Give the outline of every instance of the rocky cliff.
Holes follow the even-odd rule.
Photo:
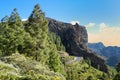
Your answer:
[[[54,19],[47,18],[49,22],[49,30],[55,33],[60,36],[62,42],[66,49],[66,50],[69,54],[70,55],[77,56],[81,56],[85,59],[89,59],[91,60],[91,64],[93,67],[98,68],[102,71],[107,72],[108,70],[104,60],[105,59],[101,59],[103,58],[97,56],[92,50],[88,49],[87,45],[88,43],[88,37],[87,32],[85,27],[83,26],[77,25],[79,24],[71,25],[70,23],[66,23],[54,20]]]

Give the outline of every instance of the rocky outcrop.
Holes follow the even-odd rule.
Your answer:
[[[49,25],[49,30],[55,33],[60,36],[62,42],[66,49],[66,51],[71,55],[78,56],[82,57],[81,56],[85,59],[90,59],[91,61],[91,65],[96,68],[98,68],[102,71],[107,72],[108,70],[106,65],[104,59],[101,59],[103,58],[97,56],[94,52],[87,48],[89,47],[87,47],[88,41],[88,37],[87,32],[85,27],[83,26],[77,25],[79,24],[71,25],[70,23],[66,23],[54,20],[54,19],[47,18],[49,22],[48,27]]]

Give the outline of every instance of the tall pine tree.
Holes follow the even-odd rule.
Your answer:
[[[32,37],[36,44],[35,43],[35,47],[33,51],[34,58],[39,61],[43,63],[43,64],[47,64],[51,70],[55,71],[56,72],[62,72],[63,70],[63,66],[60,60],[60,57],[57,51],[56,45],[52,42],[48,34],[49,34],[48,27],[48,21],[46,19],[44,14],[40,8],[39,4],[35,5],[35,6],[28,20],[28,22],[26,27],[25,29],[27,33],[28,31],[31,37]]]
[[[22,23],[22,22],[19,15],[17,11],[17,9],[14,9],[9,18],[8,17],[4,17],[1,21],[2,21],[2,26],[1,24],[2,27],[0,29],[1,29],[0,32],[1,33],[0,36],[0,42],[1,48],[0,46],[3,55],[9,55],[13,53],[19,52],[18,49],[18,47],[22,46],[24,41],[23,37],[24,35],[24,29]]]
[[[47,35],[48,29],[48,25],[47,27],[48,23],[46,19],[45,20],[44,14],[40,8],[38,3],[37,6],[36,4],[32,12],[32,13],[29,18],[28,21],[27,27],[25,28],[27,32],[29,32],[30,35],[36,43],[35,45],[35,49],[33,53],[36,55],[34,55],[36,60],[41,61],[43,61],[43,58],[45,62],[45,58],[43,57],[44,55],[44,49],[45,49],[48,37]],[[47,55],[46,56],[47,58]]]

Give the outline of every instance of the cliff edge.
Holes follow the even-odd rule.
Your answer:
[[[71,23],[66,23],[62,22],[49,18],[47,18],[49,22],[48,27],[49,25],[49,29],[52,33],[53,31],[56,35],[60,36],[62,42],[66,49],[66,50],[69,54],[70,55],[83,57],[85,59],[90,59],[91,61],[91,66],[93,66],[93,67],[98,69],[98,67],[101,71],[105,72],[108,72],[108,69],[106,63],[105,65],[105,60],[100,57],[96,55],[96,53],[91,50],[87,47],[88,41],[88,36],[87,31],[85,27],[80,25],[76,23],[75,25],[69,24]]]

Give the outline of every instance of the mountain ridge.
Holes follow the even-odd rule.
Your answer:
[[[120,56],[119,58],[120,54],[120,47],[118,46],[103,46],[105,45],[101,42],[96,43],[88,43],[88,47],[94,51],[95,52],[99,54],[100,54],[100,55],[105,57],[108,65],[115,67],[116,65],[116,64],[120,62]],[[102,46],[98,46],[101,44],[99,43],[102,43]]]

